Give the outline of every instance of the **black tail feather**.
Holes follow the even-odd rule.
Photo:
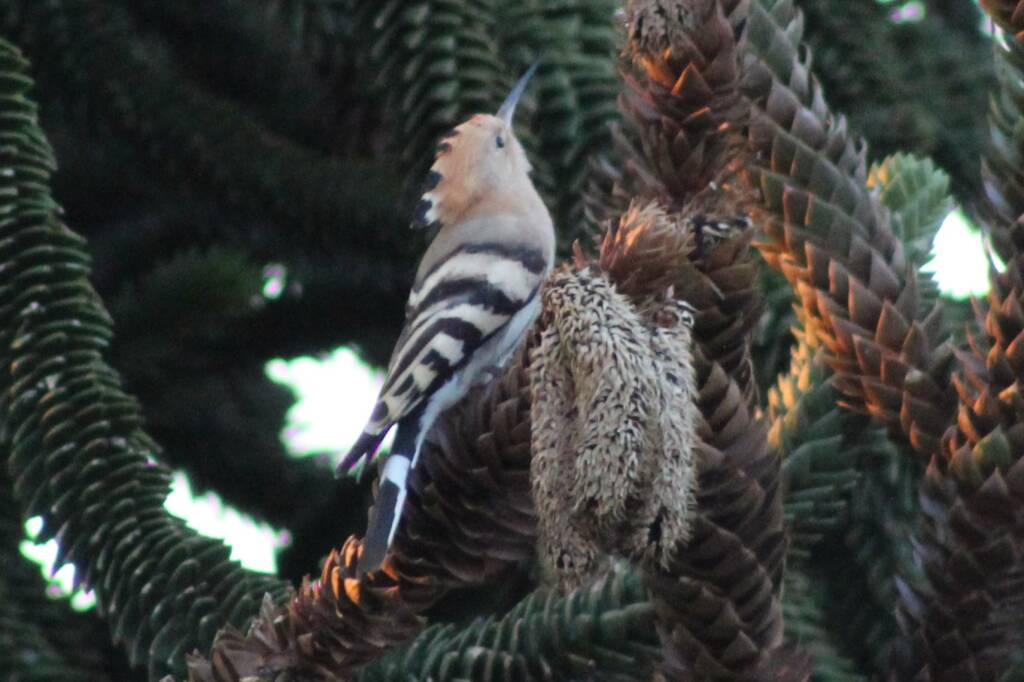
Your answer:
[[[394,482],[385,479],[381,481],[379,491],[363,542],[363,553],[358,562],[358,572],[360,576],[371,571],[377,570],[382,563],[389,547],[389,538],[396,516],[400,512],[398,505],[401,498],[401,490]]]
[[[378,569],[384,560],[401,515],[406,495],[406,489],[413,462],[415,462],[419,438],[423,426],[420,422],[420,411],[416,411],[399,421],[389,456],[380,463],[380,483],[376,499],[370,515],[368,527],[363,540],[363,553],[359,560],[358,575],[362,575]]]

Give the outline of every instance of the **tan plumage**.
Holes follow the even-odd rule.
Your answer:
[[[478,114],[461,124],[441,141],[413,221],[413,227],[438,230],[419,265],[407,304],[406,323],[393,352],[385,382],[364,432],[338,467],[345,471],[373,452],[393,425],[399,426],[391,453],[384,464],[380,492],[366,537],[360,571],[373,570],[381,561],[400,518],[408,470],[415,464],[423,439],[435,419],[493,367],[502,364],[515,348],[539,310],[539,290],[553,263],[555,239],[551,217],[529,178],[530,164],[512,128],[513,111],[533,68],[517,84],[497,115]]]
[[[420,201],[431,205],[423,211],[426,223],[440,229],[420,261],[407,305],[406,325],[392,355],[386,380],[379,399],[387,411],[377,411],[365,430],[379,433],[404,416],[418,403],[419,392],[399,390],[408,372],[398,372],[403,350],[433,316],[450,312],[445,306],[451,299],[441,300],[433,310],[422,304],[440,281],[458,276],[480,275],[515,299],[526,300],[539,285],[554,259],[554,231],[550,216],[528,175],[530,166],[522,146],[502,119],[488,115],[477,115],[455,129],[456,134],[448,136],[430,172],[442,177],[434,189],[425,193]],[[525,264],[504,254],[487,252],[466,254],[475,246],[481,247],[496,243],[510,251],[519,250],[529,262]],[[492,332],[507,321],[507,315],[479,313],[476,318],[484,332]],[[490,150],[498,137],[504,140],[506,153],[500,154]],[[441,346],[442,338],[423,351],[421,355]]]
[[[418,226],[428,226],[436,221],[443,226],[456,226],[473,214],[486,216],[507,211],[517,214],[530,210],[547,213],[529,178],[531,167],[524,151],[507,121],[495,115],[477,114],[453,129],[439,143],[435,160],[427,177],[427,185],[434,185],[424,193],[418,211],[425,210],[426,219],[420,219]],[[499,138],[506,147],[496,147]]]

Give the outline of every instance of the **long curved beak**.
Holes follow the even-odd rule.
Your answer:
[[[518,103],[530,80],[538,68],[539,60],[532,64],[526,72],[520,78],[514,86],[497,112],[497,117],[503,119],[507,126],[511,127],[513,117]]]

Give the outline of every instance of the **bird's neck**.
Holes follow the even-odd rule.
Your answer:
[[[521,214],[525,219],[544,217],[548,217],[548,211],[537,191],[528,177],[514,179],[497,187],[492,191],[481,194],[475,202],[468,206],[465,215],[466,219],[484,218],[490,215],[507,214]]]

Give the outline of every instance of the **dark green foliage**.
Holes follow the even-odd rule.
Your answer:
[[[920,569],[914,562],[911,540],[919,510],[916,489],[921,476],[920,466],[884,442],[878,451],[865,453],[859,464],[857,483],[846,496],[841,532],[834,532],[815,547],[809,556],[787,567],[784,607],[788,637],[806,644],[814,657],[816,680],[867,680],[888,670],[890,645],[899,632],[893,610],[898,599],[895,576],[901,576],[908,584],[921,585]],[[865,429],[880,436],[876,426]]]
[[[607,0],[568,3],[563,0],[526,0],[518,3],[464,0],[390,0],[380,3],[363,3],[357,11],[357,33],[365,42],[371,70],[376,74],[369,85],[383,103],[382,111],[392,148],[400,149],[415,178],[426,171],[435,143],[448,128],[475,112],[495,112],[516,77],[538,59],[542,60],[523,113],[517,115],[517,127],[528,146],[540,189],[548,197],[565,243],[571,242],[582,217],[581,197],[591,158],[603,152],[610,142],[609,123],[617,118],[616,52],[618,37],[612,19],[617,3]]]
[[[65,105],[103,123],[136,146],[147,162],[171,183],[188,185],[192,190],[216,198],[234,212],[271,219],[301,233],[310,245],[337,245],[342,239],[361,247],[383,248],[384,239],[379,227],[399,222],[394,192],[394,174],[381,164],[353,159],[344,163],[270,133],[230,101],[183,82],[172,63],[141,41],[124,10],[105,3],[66,0],[56,3],[6,1],[0,5],[7,17],[6,32],[24,45],[46,87],[54,88],[45,99],[63,98]]]
[[[826,537],[843,530],[849,515],[848,505],[851,493],[858,487],[867,457],[876,454],[895,458],[896,453],[887,440],[883,429],[873,424],[866,416],[854,414],[840,407],[841,394],[828,383],[830,372],[824,360],[824,353],[808,333],[803,335],[794,352],[789,374],[782,376],[769,398],[772,419],[771,444],[783,457],[783,467],[787,488],[784,504],[790,536],[789,556],[806,562],[818,544]]]
[[[943,221],[953,207],[953,200],[949,193],[949,176],[929,159],[898,153],[872,166],[869,173],[868,185],[879,189],[882,203],[893,212],[893,230],[903,241],[907,258],[917,264],[922,265],[929,261],[934,238]]]
[[[354,0],[260,0],[256,3],[263,11],[265,21],[279,31],[285,32],[302,52],[307,55],[322,69],[326,65],[348,62],[353,60],[352,52],[346,49],[346,41],[354,36],[354,23],[352,17]]]
[[[860,672],[860,667],[849,657],[849,653],[841,650],[844,642],[835,635],[834,629],[825,612],[824,604],[829,600],[827,590],[821,581],[824,576],[807,565],[799,567],[789,566],[785,574],[783,587],[784,599],[783,609],[786,622],[786,638],[805,646],[812,657],[814,669],[813,680],[833,682],[865,682],[869,678]]]
[[[831,373],[825,362],[823,349],[805,314],[788,374],[780,376],[768,399],[773,423],[770,440],[782,457],[787,490],[784,501],[790,540],[784,597],[787,637],[806,644],[815,660],[815,680],[856,680],[887,671],[890,643],[898,632],[892,609],[897,600],[895,575],[914,585],[921,583],[909,544],[918,507],[915,492],[920,476],[919,467],[888,440],[884,428],[866,416],[842,408],[843,396],[829,381]],[[897,154],[872,167],[867,184],[878,189],[882,203],[891,210],[894,230],[905,246],[908,259],[921,263],[930,255],[935,236],[952,203],[947,176],[928,160]]]
[[[536,58],[542,59],[534,92],[539,103],[533,117],[524,125],[538,137],[533,156],[548,167],[549,177],[540,178],[542,187],[553,200],[563,243],[583,234],[581,197],[591,166],[606,150],[610,142],[610,124],[619,117],[615,102],[619,89],[615,56],[620,38],[611,20],[619,3],[609,0],[591,0],[587,2],[566,2],[562,0],[528,0],[515,3],[502,3],[500,25],[504,27],[500,51],[519,71]]]
[[[618,54],[623,41],[613,0],[207,0],[0,0],[0,30],[32,58],[44,126],[62,164],[59,173],[27,99],[26,65],[5,44],[0,54],[0,167],[15,172],[0,178],[0,304],[0,458],[12,480],[0,475],[0,678],[11,669],[46,680],[153,679],[183,670],[183,655],[195,647],[205,652],[220,625],[244,626],[266,591],[282,602],[290,585],[239,569],[222,544],[199,537],[162,511],[171,472],[154,459],[188,472],[194,484],[293,535],[278,572],[293,583],[315,569],[324,552],[364,526],[370,483],[335,482],[326,458],[288,459],[278,437],[292,395],[263,376],[265,361],[352,344],[376,365],[387,362],[421,240],[404,231],[411,196],[442,133],[470,113],[495,110],[512,81],[539,56],[541,65],[517,121],[564,244],[588,232],[580,202],[593,164],[606,161],[619,91]],[[792,287],[773,271],[762,278],[767,310],[755,334],[754,365],[763,400],[781,372],[771,405],[774,447],[784,457],[785,513],[790,534],[783,594],[786,639],[803,644],[814,658],[815,681],[855,682],[885,674],[896,637],[896,577],[915,587],[923,582],[913,558],[921,469],[868,416],[848,411],[808,327],[789,361],[796,315]],[[992,72],[990,42],[977,28],[979,13],[970,0],[927,0],[924,20],[896,25],[886,18],[893,6],[869,0],[801,0],[816,73],[835,112],[868,140],[873,160],[900,150],[933,158],[890,155],[869,174],[913,263],[926,262],[933,233],[951,205],[950,187],[968,207],[979,197],[978,161]],[[661,652],[650,598],[632,572],[563,598],[540,590],[504,615],[493,615],[532,587],[527,565],[506,586],[456,592],[428,613],[441,624],[361,672],[361,680],[648,679]],[[99,595],[101,609],[83,616],[44,596],[37,569],[17,556],[22,514],[45,516],[44,538],[54,537]],[[1014,178],[1017,168],[1019,46],[996,52],[1004,76],[993,104],[994,138],[1007,143],[988,158],[996,176]],[[786,82],[799,31],[784,31],[788,0],[754,0],[748,47]],[[272,262],[286,268],[288,285],[278,299],[261,295],[263,271]],[[848,196],[865,197],[854,155],[825,165],[850,181]],[[971,315],[965,304],[947,314],[947,327],[959,331]],[[1010,182],[1006,192],[1001,221],[1014,219],[1017,191]],[[852,230],[877,237],[878,226],[858,215]],[[90,245],[59,223],[58,202]],[[926,304],[938,299],[935,286],[920,282]],[[797,146],[800,130],[773,131]],[[781,198],[784,171],[769,176]],[[835,134],[832,113],[821,120]]]
[[[965,201],[971,200],[979,188],[978,166],[985,139],[977,118],[986,105],[987,94],[993,81],[989,41],[980,30],[981,14],[971,1],[947,0],[926,0],[923,19],[895,24],[888,16],[902,3],[882,3],[875,0],[852,0],[838,4],[829,0],[803,0],[797,4],[806,13],[807,41],[815,53],[815,74],[821,79],[831,106],[848,116],[852,129],[868,139],[875,159],[902,151],[929,156],[952,175],[954,192]]]
[[[653,608],[637,575],[620,569],[600,583],[562,596],[551,590],[540,590],[530,596],[503,617],[476,621],[464,628],[437,626],[425,631],[405,648],[370,665],[357,676],[358,682],[444,682],[469,679],[481,682],[586,679],[598,674],[601,680],[620,681],[643,679],[651,674],[651,662],[659,657],[660,645],[654,631]]]
[[[216,249],[203,253],[185,251],[168,263],[154,267],[137,288],[124,290],[111,301],[111,313],[118,322],[114,351],[118,365],[127,378],[127,388],[149,408],[148,430],[163,447],[166,464],[187,471],[197,491],[217,490],[226,502],[280,528],[290,529],[296,540],[288,551],[290,567],[282,565],[282,573],[296,580],[311,570],[324,551],[311,537],[344,537],[364,526],[368,481],[359,486],[353,479],[334,480],[329,463],[315,459],[291,460],[282,447],[280,433],[286,412],[295,399],[290,389],[267,382],[263,365],[285,346],[278,337],[248,342],[266,323],[266,315],[287,319],[295,312],[292,304],[307,301],[330,302],[314,289],[310,298],[265,299],[261,294],[263,273],[240,252]],[[301,311],[311,322],[317,321],[316,312]],[[316,353],[322,346],[311,345],[308,350]],[[325,335],[321,343],[330,344],[331,338]],[[307,344],[316,338],[306,333]]]
[[[200,537],[163,511],[170,473],[152,460],[160,451],[142,428],[137,403],[122,391],[117,374],[103,359],[111,337],[110,318],[87,281],[89,268],[83,240],[61,223],[47,184],[54,165],[51,151],[36,121],[35,107],[24,95],[32,84],[24,75],[26,66],[17,50],[4,44],[0,64],[0,134],[6,216],[0,227],[0,364],[11,369],[0,380],[0,421],[4,426],[0,443],[16,497],[24,515],[44,517],[40,540],[60,537],[59,565],[67,561],[77,564],[79,578],[94,589],[116,642],[124,642],[131,664],[147,666],[151,678],[183,668],[185,651],[208,646],[216,629],[229,622],[240,626],[254,613],[264,592],[286,597],[289,587],[271,577],[250,573],[227,560],[228,550],[221,543]]]
[[[889,643],[897,631],[891,608],[896,599],[894,575],[910,576],[910,521],[917,509],[914,491],[917,478],[906,457],[887,440],[884,429],[866,417],[840,408],[841,394],[829,384],[822,349],[810,345],[802,334],[788,375],[782,377],[770,397],[773,419],[771,442],[784,455],[783,468],[787,489],[784,501],[790,536],[784,605],[788,637],[807,645],[815,659],[816,679],[864,679],[845,675],[885,671]]]
[[[121,651],[109,641],[105,625],[94,613],[78,613],[72,610],[66,600],[49,596],[38,565],[21,556],[19,546],[25,539],[24,526],[14,499],[11,482],[0,469],[0,609],[0,670],[18,680],[45,682],[56,680],[72,682],[101,682],[114,679],[127,681],[133,678]],[[4,453],[0,462],[7,460]]]
[[[817,536],[818,542],[807,550],[805,523],[795,522],[793,562],[787,567],[784,605],[788,637],[807,645],[815,659],[815,679],[828,680],[839,679],[866,679],[889,669],[889,646],[898,633],[893,607],[897,602],[896,575],[909,584],[921,585],[920,569],[914,562],[911,542],[916,516],[920,510],[916,491],[921,475],[920,467],[885,440],[883,431],[858,415],[838,416],[840,411],[825,404],[826,416],[817,426],[826,425],[830,416],[847,422],[843,434],[860,445],[854,470],[817,476],[817,481],[804,473],[803,480],[795,477],[794,466],[787,461],[787,480],[797,493],[787,497],[787,514],[800,520],[801,504],[818,493],[818,506],[812,511],[833,511],[833,524]],[[837,451],[826,457],[828,440],[805,444],[793,454],[805,455],[816,445],[821,459],[842,459]],[[837,479],[849,485],[828,504],[825,493],[835,491]],[[819,488],[808,487],[808,479]],[[863,430],[848,429],[853,424]],[[804,400],[815,397],[810,392]]]
[[[797,323],[792,289],[780,273],[762,264],[759,281],[765,300],[765,310],[754,332],[751,347],[758,388],[761,395],[766,396],[780,374],[786,372],[789,366],[791,349],[795,342],[791,330]]]
[[[892,228],[904,245],[906,258],[920,267],[931,261],[934,238],[953,206],[949,176],[930,159],[897,153],[871,166],[867,180],[868,186],[879,190],[882,203],[892,211]],[[944,312],[943,321],[949,333],[958,339],[962,336],[969,309],[969,305],[944,296],[941,301]],[[927,310],[939,302],[940,294],[937,282],[922,270],[917,278],[923,309]]]
[[[272,130],[288,134],[314,146],[328,136],[325,90],[311,63],[303,59],[301,37],[281,30],[275,22],[268,20],[263,3],[232,0],[195,6],[166,0],[142,0],[121,3],[138,17],[138,25],[147,34],[165,36],[181,68],[194,77],[206,90],[219,91],[245,107]],[[339,43],[343,43],[340,36],[334,36]]]
[[[18,680],[29,682],[46,682],[57,679],[72,682],[98,682],[109,679],[103,672],[80,668],[65,658],[62,650],[57,649],[46,637],[46,631],[27,618],[16,606],[21,594],[10,590],[6,584],[0,583],[0,670]],[[17,561],[18,557],[12,556],[8,560]],[[58,628],[66,623],[54,623]],[[84,642],[78,641],[76,645],[81,646]]]
[[[473,2],[421,0],[417,2],[389,0],[382,3],[362,3],[358,10],[358,35],[368,43],[369,65],[377,75],[371,82],[371,89],[380,94],[393,148],[404,151],[403,160],[425,172],[428,159],[433,155],[432,146],[447,129],[470,113],[496,111],[512,80],[503,67],[497,44],[498,20],[495,1]]]
[[[213,249],[205,252],[193,250],[180,252],[169,262],[156,264],[144,280],[134,287],[123,290],[109,302],[111,313],[118,321],[118,337],[140,357],[132,360],[141,366],[165,362],[178,344],[216,344],[225,323],[232,324],[236,318],[250,316],[262,303],[261,291],[262,277],[261,268],[249,260],[243,253],[221,249]]]
[[[311,524],[326,526],[342,538],[363,524],[366,485],[360,490],[353,481],[335,482],[326,463],[313,460],[290,461],[282,447],[278,433],[294,397],[288,389],[267,382],[263,364],[283,348],[278,339],[261,339],[261,344],[250,343],[248,329],[259,330],[266,314],[281,315],[279,309],[297,301],[289,294],[281,301],[262,297],[263,270],[255,265],[241,251],[216,248],[203,252],[185,249],[167,263],[156,264],[136,286],[125,287],[111,299],[111,313],[118,322],[113,354],[126,378],[127,388],[149,408],[148,430],[164,448],[164,461],[188,472],[197,490],[219,490],[225,501],[300,538],[309,537]],[[303,540],[291,549],[294,579],[309,571],[322,553],[321,546],[299,550]],[[292,501],[302,497],[317,513]]]
[[[999,89],[992,94],[988,118],[990,142],[982,166],[982,175],[984,182],[984,199],[981,203],[980,213],[996,254],[1007,263],[1018,254],[1021,248],[1019,231],[1012,228],[1024,207],[1024,185],[1020,160],[1021,149],[1024,144],[1024,131],[1020,125],[1024,114],[1024,103],[1020,91],[1020,78],[1024,70],[1024,45],[1013,41],[999,41],[994,48]]]
[[[1013,666],[1001,680],[1001,682],[1021,682],[1024,678],[1024,652],[1015,657]]]
[[[908,458],[905,452],[894,458],[891,452],[881,452],[865,462],[861,482],[850,499],[850,520],[845,536],[831,544],[823,545],[819,554],[819,570],[826,578],[828,596],[824,602],[830,606],[830,621],[843,641],[852,644],[851,649],[869,670],[880,672],[889,670],[889,649],[898,632],[893,610],[897,601],[896,576],[913,585],[921,584],[922,576],[913,556],[912,538],[920,511],[917,489],[922,474],[920,465]]]
[[[397,182],[383,165],[332,159],[304,144],[311,137],[319,145],[329,114],[317,117],[318,128],[299,115],[312,114],[284,88],[310,93],[323,90],[307,79],[296,83],[293,72],[314,68],[282,64],[276,73],[253,67],[273,61],[273,46],[259,42],[269,34],[278,35],[270,16],[284,7],[246,10],[237,2],[219,12],[210,5],[205,18],[180,12],[177,3],[93,3],[72,1],[55,3],[1,2],[5,28],[32,52],[63,163],[56,187],[94,244],[97,288],[112,301],[120,335],[113,359],[131,391],[147,405],[152,434],[167,447],[166,461],[191,471],[199,488],[214,487],[245,510],[283,527],[308,525],[346,532],[361,523],[363,494],[332,482],[326,465],[286,460],[278,435],[292,396],[263,377],[263,363],[282,354],[316,353],[344,342],[360,341],[377,361],[386,360],[386,345],[400,321],[411,261],[399,239],[373,260],[349,247],[330,260],[316,245],[323,242],[336,251],[345,240],[380,251],[400,223]],[[222,29],[235,38],[245,37],[266,61],[239,54],[213,66],[191,48],[199,36],[183,27],[191,21],[209,34]],[[290,287],[276,300],[260,297],[261,269],[270,260],[288,265]],[[311,521],[309,511],[291,502],[299,489],[335,522]],[[224,78],[219,93],[202,76],[230,66],[251,79]],[[308,549],[294,558],[305,573],[323,549]],[[283,40],[295,56],[305,45],[296,37]],[[261,78],[267,82],[260,97],[246,99]],[[262,119],[265,110],[285,120]]]

